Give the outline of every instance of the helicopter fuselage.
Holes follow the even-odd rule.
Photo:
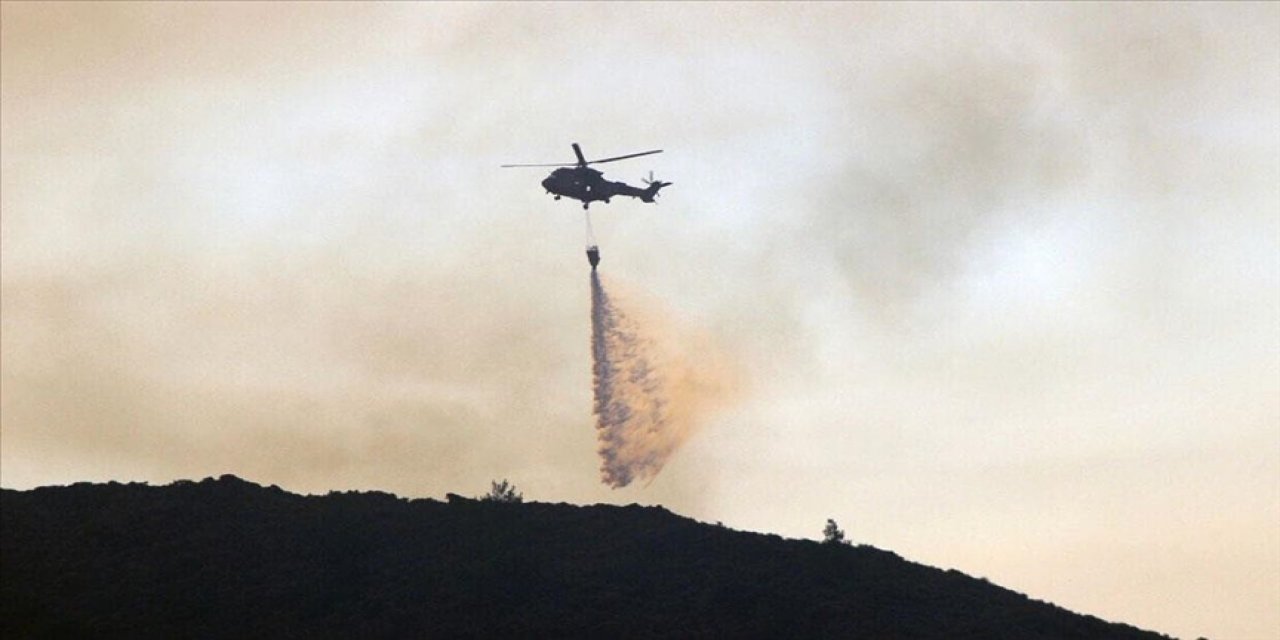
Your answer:
[[[586,209],[591,202],[602,201],[608,203],[612,197],[620,195],[638,198],[646,202],[651,202],[659,187],[638,188],[624,183],[606,180],[600,171],[587,167],[557,168],[541,183],[545,190],[557,198],[566,197],[581,201]]]

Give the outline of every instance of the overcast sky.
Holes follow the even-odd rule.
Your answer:
[[[530,500],[662,504],[678,513],[739,528],[813,538],[834,517],[851,537],[939,567],[958,569],[1068,608],[1184,637],[1269,637],[1280,623],[1280,5],[1241,4],[384,4],[6,4],[0,5],[0,384],[0,483],[9,488],[115,479],[160,482],[228,473],[301,492],[374,488],[413,497],[482,493],[491,479],[511,478]],[[600,483],[590,397],[589,296],[581,209],[541,192],[542,169],[498,169],[499,163],[571,161],[571,141],[596,158],[663,147],[665,154],[601,166],[608,177],[636,184],[649,170],[672,183],[655,206],[628,200],[592,208],[610,288],[666,332],[691,337],[742,380],[735,402],[707,420],[652,483],[613,491]]]

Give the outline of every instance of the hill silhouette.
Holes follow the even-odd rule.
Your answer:
[[[379,492],[303,496],[227,477],[162,486],[110,483],[0,491],[0,635],[6,638],[39,637],[734,637],[1150,639],[1166,637],[1064,610],[961,573],[923,566],[876,548],[791,540],[700,523],[656,507],[484,502],[449,495],[449,501],[407,500]]]

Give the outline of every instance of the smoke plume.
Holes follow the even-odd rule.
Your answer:
[[[625,487],[635,480],[652,481],[674,453],[693,433],[705,415],[729,397],[732,377],[713,349],[701,348],[694,351],[681,344],[680,332],[665,329],[658,318],[643,322],[623,311],[605,290],[596,271],[591,272],[594,407],[597,423],[602,482],[614,488]],[[697,363],[689,356],[698,352]]]

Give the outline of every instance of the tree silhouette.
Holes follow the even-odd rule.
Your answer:
[[[823,530],[823,544],[850,544],[850,541],[846,540],[844,531],[839,528],[836,522],[832,519],[828,519],[826,525]]]
[[[509,503],[523,503],[523,498],[522,494],[517,492],[514,485],[503,479],[500,483],[495,481],[491,482],[491,488],[490,492],[480,498],[485,501]]]

